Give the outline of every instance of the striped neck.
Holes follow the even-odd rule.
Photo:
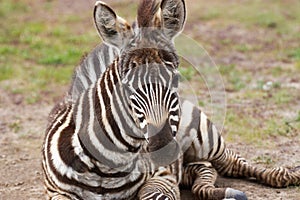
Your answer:
[[[144,135],[142,131],[136,124],[132,116],[132,111],[130,107],[129,106],[129,99],[125,93],[125,89],[120,76],[121,72],[121,69],[119,60],[118,57],[110,67],[108,71],[110,71],[110,76],[109,80],[112,82],[113,88],[111,95],[112,93],[112,98],[111,111],[115,113],[114,116],[116,120],[116,122],[121,132],[124,131],[124,134],[133,139],[133,143],[139,143],[144,142]]]
[[[110,168],[117,168],[125,165],[137,158],[138,153],[143,145],[144,142],[143,135],[131,118],[129,109],[124,94],[118,70],[118,59],[116,59],[112,65],[105,71],[95,84],[94,84],[80,97],[75,105],[76,115],[79,116],[76,121],[77,132],[81,144],[85,150],[91,154],[94,158]]]

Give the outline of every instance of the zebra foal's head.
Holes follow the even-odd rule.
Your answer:
[[[177,91],[179,79],[179,75],[177,70],[179,63],[179,59],[175,52],[173,40],[182,30],[184,25],[186,14],[184,0],[141,0],[138,10],[137,21],[131,26],[122,18],[115,14],[113,10],[105,4],[97,1],[94,12],[94,20],[99,33],[105,43],[115,47],[119,50],[118,68],[124,90],[124,94],[131,112],[130,114],[139,128],[144,131],[144,136],[148,143],[147,150],[154,153],[152,157],[159,157],[157,162],[170,158],[178,152],[179,148],[174,138],[177,132],[180,119],[180,106]],[[159,150],[163,150],[165,156],[161,157]]]

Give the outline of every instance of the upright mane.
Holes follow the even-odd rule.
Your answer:
[[[160,1],[158,0],[141,0],[138,8],[137,17],[138,26],[141,27],[149,27],[154,26],[155,21],[156,23],[156,19],[154,16],[157,14],[160,7]]]
[[[70,86],[68,94],[68,98],[71,98],[72,101],[76,101],[79,96],[86,90],[87,90],[89,86],[96,82],[100,77],[102,73],[106,70],[107,67],[111,64],[118,54],[118,50],[115,47],[109,46],[104,43],[100,45],[99,45],[85,56],[82,60],[78,67],[75,70],[73,75],[72,82]]]

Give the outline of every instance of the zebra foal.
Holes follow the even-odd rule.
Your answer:
[[[242,158],[226,148],[224,141],[216,129],[203,112],[189,102],[180,99],[177,91],[179,79],[178,70],[179,60],[172,41],[182,30],[186,19],[185,4],[183,0],[142,0],[138,9],[137,21],[132,27],[103,2],[97,2],[94,11],[94,19],[96,27],[105,44],[96,49],[86,57],[76,70],[69,92],[61,102],[57,104],[51,112],[44,140],[42,165],[45,176],[44,181],[48,199],[105,199],[180,200],[180,187],[189,188],[198,199],[247,199],[243,192],[229,188],[215,188],[214,184],[217,174],[238,177],[253,177],[265,184],[277,187],[300,184],[300,171],[281,168],[268,169],[253,167]]]

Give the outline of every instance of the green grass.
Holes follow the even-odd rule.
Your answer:
[[[262,91],[263,90],[252,89],[248,89],[244,91],[241,96],[242,96],[242,98],[250,100],[260,100],[266,98],[267,96],[266,92]]]
[[[115,10],[117,14],[126,20],[130,23],[132,23],[135,19],[137,11],[137,5],[138,7],[137,1],[131,0],[127,0],[129,1],[118,1],[110,2],[110,6]]]
[[[1,81],[5,80],[10,79],[14,76],[14,72],[13,68],[10,67],[5,65],[1,65],[0,68],[0,81]]]
[[[273,137],[281,136],[288,137],[294,137],[297,135],[297,131],[299,127],[299,123],[294,120],[292,122],[288,122],[289,119],[282,119],[275,115],[271,116],[266,119],[257,120],[257,116],[249,111],[249,108],[245,108],[241,113],[236,110],[232,109],[228,109],[225,121],[225,126],[226,134],[225,136],[227,141],[233,142],[239,140],[249,144],[254,144],[258,146],[269,145],[273,145],[268,142],[268,138]]]
[[[253,143],[261,145],[261,140],[264,136],[262,132],[257,130],[258,125],[259,127],[259,122],[254,119],[256,118],[252,118],[246,115],[244,115],[237,113],[236,114],[234,110],[228,110],[227,113],[225,120],[225,130],[227,131],[226,136],[226,140],[230,142],[236,141],[237,140],[241,140],[247,143]]]
[[[191,81],[194,76],[196,75],[196,70],[191,66],[187,66],[189,67],[180,67],[179,70],[180,74],[182,78],[181,77],[181,81],[186,81],[184,80]]]
[[[295,120],[296,122],[300,122],[300,111],[298,111],[298,114]]]
[[[290,57],[297,61],[300,61],[300,48],[298,48],[291,50],[291,52],[289,54]]]
[[[243,1],[234,1],[228,2],[223,1],[213,0],[208,4],[203,0],[200,0],[196,5],[190,0],[187,4],[191,11],[189,18],[192,22],[207,21],[213,21],[223,26],[227,24],[237,23],[242,24],[250,28],[259,27],[269,29],[273,29],[279,33],[290,34],[296,36],[299,30],[297,27],[299,26],[300,16],[299,8],[300,6],[300,2],[296,0],[286,1],[263,0]]]
[[[294,98],[294,97],[289,89],[280,89],[278,90],[277,90],[272,93],[273,95],[273,99],[276,104],[287,104],[291,102]]]
[[[42,16],[35,16],[35,12],[34,7],[30,7],[27,0],[19,1],[8,0],[0,2],[0,23],[1,27],[0,32],[0,84],[7,90],[13,93],[20,93],[24,95],[27,103],[34,103],[40,100],[41,93],[69,83],[72,75],[72,71],[80,61],[84,53],[92,49],[100,40],[93,26],[87,28],[83,27],[76,29],[73,24],[81,24],[82,17],[77,17],[74,15],[67,14],[55,17],[55,23]],[[51,12],[55,7],[50,3],[46,5],[41,4],[39,9],[43,9],[46,12]],[[86,16],[83,12],[80,16]],[[11,85],[8,80],[13,83]]]
[[[275,164],[276,163],[270,156],[266,155],[261,155],[263,156],[258,156],[252,160],[258,164],[263,164],[269,166],[271,166]]]
[[[17,133],[21,130],[22,126],[21,128],[21,124],[20,120],[16,120],[14,121],[9,124],[9,128],[15,133]]]
[[[254,48],[251,46],[248,45],[250,44],[237,44],[239,45],[235,45],[234,48],[235,49],[238,51],[243,52],[247,52],[252,50]]]
[[[226,87],[227,90],[230,91],[239,91],[245,88],[246,86],[250,81],[250,74],[246,71],[241,68],[236,67],[233,63],[232,65],[221,65],[219,68],[220,72],[226,81],[227,82]]]
[[[281,76],[283,72],[284,73],[286,70],[282,68],[284,67],[278,66],[276,67],[271,69],[271,72],[272,76],[277,77]]]
[[[20,12],[25,13],[29,11],[29,7],[28,6],[25,2],[15,1],[1,1],[0,4],[0,17],[3,18],[9,15],[13,12]]]

